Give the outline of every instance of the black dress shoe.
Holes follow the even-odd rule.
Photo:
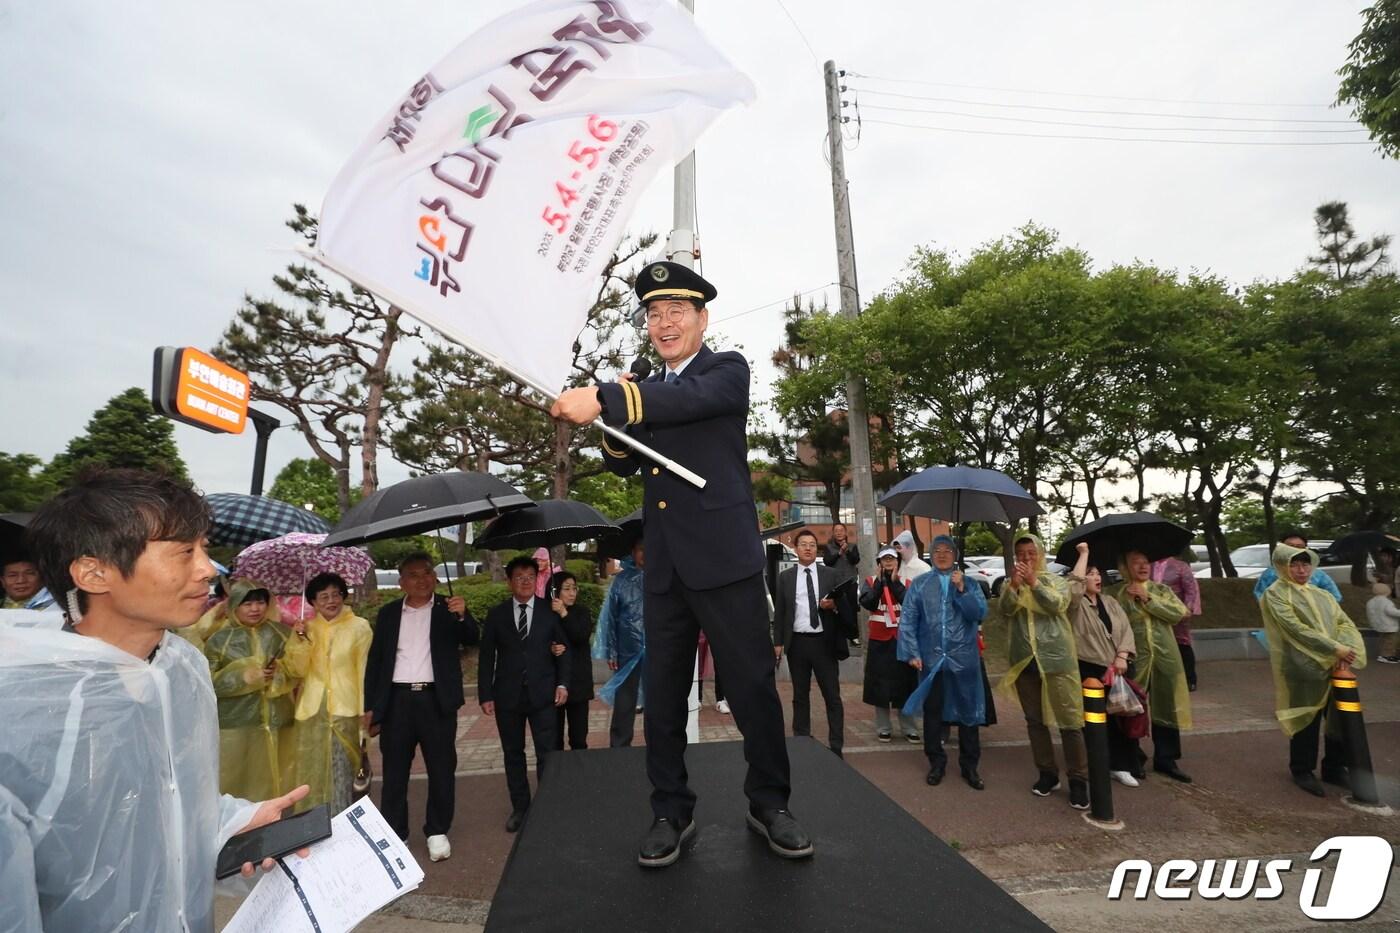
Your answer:
[[[1349,771],[1345,768],[1334,770],[1323,770],[1321,776],[1323,782],[1350,790],[1351,784],[1349,776]]]
[[[1313,773],[1309,772],[1293,774],[1292,778],[1295,784],[1301,789],[1317,797],[1325,797],[1325,792],[1321,783]]]
[[[814,853],[814,846],[810,838],[787,809],[771,809],[759,810],[751,806],[747,815],[747,824],[752,830],[766,839],[771,850],[781,857],[795,859],[809,857]]]
[[[984,789],[985,785],[975,769],[971,769],[962,771],[962,776],[965,781],[972,789],[980,791]]]
[[[1154,765],[1154,772],[1163,774],[1181,783],[1192,783],[1192,778],[1173,763],[1167,766]]]
[[[644,868],[661,868],[673,864],[680,856],[683,843],[695,834],[696,828],[693,820],[687,821],[683,827],[676,822],[667,818],[657,818],[642,841],[638,854],[638,863]]]
[[[522,827],[527,812],[523,810],[517,810],[512,812],[505,824],[506,831],[510,833],[515,833]]]
[[[945,765],[933,765],[928,772],[926,778],[926,783],[931,786],[936,786],[940,784],[945,775]]]

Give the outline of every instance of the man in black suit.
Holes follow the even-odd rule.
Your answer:
[[[431,860],[440,861],[451,856],[448,834],[454,816],[457,712],[464,704],[460,648],[479,643],[478,625],[461,598],[436,595],[437,580],[430,556],[418,551],[399,562],[399,584],[405,596],[380,608],[366,664],[364,697],[366,732],[379,728],[383,766],[380,809],[388,823],[405,840],[409,833],[407,794],[410,768],[417,748],[421,748],[428,778],[428,795],[424,828]]]
[[[744,356],[735,352],[715,353],[702,343],[715,287],[691,270],[672,262],[653,262],[640,271],[635,286],[652,345],[665,366],[642,384],[626,373],[617,383],[566,390],[557,399],[552,414],[581,425],[601,418],[707,479],[702,490],[662,466],[604,439],[605,463],[621,477],[641,471],[644,483],[645,606],[646,655],[643,678],[646,701],[645,736],[654,823],[640,845],[638,861],[644,868],[672,865],[695,830],[692,815],[697,797],[688,786],[685,762],[687,705],[699,632],[704,630],[744,741],[749,828],[765,837],[775,854],[795,859],[812,855],[813,843],[787,809],[791,785],[782,711],[776,688],[764,579],[764,555],[758,532],[747,454],[750,371]],[[709,545],[697,550],[698,535]]]
[[[829,747],[838,757],[842,755],[844,731],[844,712],[839,683],[839,662],[849,656],[848,640],[838,619],[836,602],[829,595],[837,582],[835,571],[817,562],[818,548],[816,535],[807,529],[798,532],[794,544],[799,564],[779,574],[776,590],[774,626],[774,653],[778,660],[786,653],[793,687],[793,735],[810,736],[810,682],[814,673],[826,707],[829,732]]]
[[[572,651],[552,654],[551,644],[570,644],[561,621],[546,601],[535,596],[537,568],[532,558],[520,556],[509,561],[506,570],[512,597],[492,609],[486,616],[480,648],[479,699],[484,714],[496,717],[513,811],[505,824],[508,832],[516,832],[522,824],[531,798],[525,759],[525,726],[529,724],[537,761],[537,773],[542,780],[545,759],[553,750],[557,716],[555,709],[567,703]]]

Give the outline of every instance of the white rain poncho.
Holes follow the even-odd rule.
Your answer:
[[[218,793],[218,729],[215,699],[205,658],[177,636],[167,633],[150,663],[100,641],[60,629],[0,627],[0,817],[0,931],[149,931],[163,933],[212,931],[216,855],[228,837],[251,821],[257,805]]]

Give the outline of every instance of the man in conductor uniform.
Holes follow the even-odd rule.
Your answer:
[[[714,352],[702,343],[716,289],[695,272],[673,262],[655,262],[640,270],[635,285],[653,347],[665,366],[641,384],[625,373],[617,383],[565,390],[551,413],[583,425],[600,418],[705,478],[702,490],[626,446],[604,439],[605,463],[623,477],[641,471],[644,480],[645,620],[647,651],[643,680],[646,699],[645,737],[654,822],[640,845],[638,860],[643,867],[663,867],[676,861],[695,828],[692,817],[697,795],[688,787],[685,762],[687,703],[699,631],[705,632],[744,740],[749,825],[780,857],[803,858],[814,852],[811,840],[787,809],[790,783],[782,712],[777,692],[763,578],[764,556],[758,533],[747,456],[750,371],[739,352]],[[698,560],[694,542],[699,534],[711,545]]]

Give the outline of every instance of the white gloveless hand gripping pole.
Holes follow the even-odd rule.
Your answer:
[[[555,392],[516,372],[510,364],[491,354],[483,352],[474,347],[466,335],[429,323],[415,311],[414,303],[376,283],[372,283],[319,252],[306,247],[298,247],[295,252],[321,265],[425,324],[489,364],[496,367],[551,402],[557,398]],[[595,425],[606,434],[637,451],[664,468],[702,490],[707,483],[704,478],[623,432],[600,421],[593,421]]]

